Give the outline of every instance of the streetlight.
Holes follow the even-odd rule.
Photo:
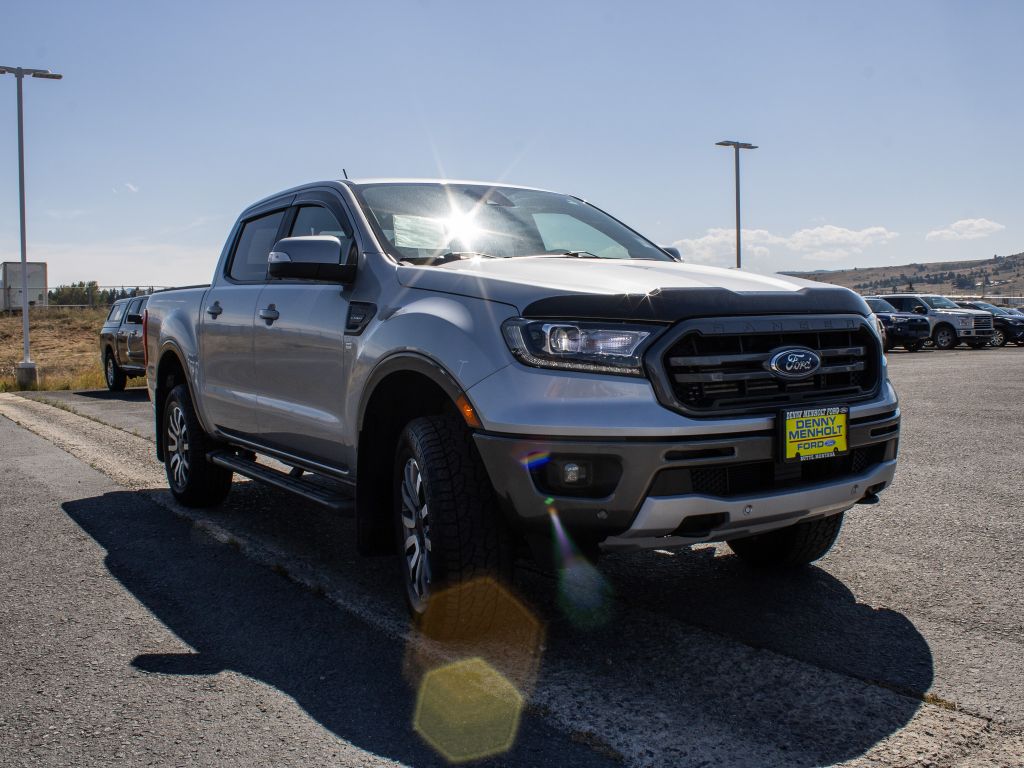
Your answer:
[[[25,76],[36,78],[58,80],[63,76],[46,70],[0,66],[0,75],[12,74],[16,77],[17,85],[18,150],[19,156],[19,195],[20,209],[22,308],[23,334],[23,360],[16,366],[16,380],[19,387],[26,388],[36,383],[36,367],[30,356],[29,329],[29,314],[27,265],[24,164],[23,99],[23,89],[22,82]]]
[[[734,151],[735,187],[736,211],[736,267],[738,270],[741,266],[741,235],[740,212],[740,162],[739,157],[740,149],[756,149],[757,146],[747,143],[730,140],[724,140],[716,143],[717,146],[733,147]]]

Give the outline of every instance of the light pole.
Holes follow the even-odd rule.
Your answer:
[[[740,149],[755,149],[758,147],[749,143],[740,142],[732,140],[724,140],[716,143],[717,146],[733,147],[734,151],[734,155],[736,216],[736,269],[741,268],[741,234],[740,211]]]
[[[16,77],[17,85],[18,152],[19,160],[19,194],[20,210],[22,313],[23,337],[23,359],[16,367],[16,381],[19,387],[26,388],[36,383],[36,367],[30,356],[29,329],[29,310],[28,291],[25,198],[24,163],[23,94],[23,80],[26,75],[36,78],[59,80],[63,76],[46,70],[0,66],[0,75],[12,74]]]

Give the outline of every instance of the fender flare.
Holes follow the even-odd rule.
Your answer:
[[[371,371],[362,389],[359,406],[357,425],[357,434],[362,431],[367,406],[381,381],[393,373],[410,371],[421,374],[439,386],[449,397],[453,405],[464,392],[455,379],[444,366],[428,356],[415,352],[399,352],[386,357]]]
[[[204,424],[200,409],[196,406],[197,402],[193,385],[185,358],[179,346],[173,340],[166,340],[159,349],[154,376],[155,380],[154,399],[161,386],[159,375],[160,364],[169,352],[176,358],[183,373],[196,416],[204,430],[210,435],[209,428]],[[154,433],[157,456],[158,460],[163,461],[163,441],[162,428],[163,402],[154,400],[153,404],[154,412]]]

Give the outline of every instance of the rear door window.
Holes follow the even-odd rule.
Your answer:
[[[275,243],[285,211],[281,210],[245,222],[242,227],[229,268],[229,275],[232,279],[245,282],[261,282],[267,279],[267,262],[270,251]]]

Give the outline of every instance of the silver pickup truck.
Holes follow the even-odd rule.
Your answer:
[[[175,498],[188,505],[215,505],[230,491],[232,472],[269,483],[330,507],[355,503],[358,548],[365,553],[399,553],[409,609],[419,618],[438,591],[481,577],[509,580],[515,557],[526,552],[550,562],[555,525],[586,553],[669,548],[722,540],[742,559],[767,568],[799,567],[823,556],[835,541],[846,509],[873,501],[894,477],[901,416],[875,324],[865,301],[849,290],[794,279],[687,264],[579,197],[529,188],[474,182],[345,180],[311,184],[279,193],[247,208],[232,228],[209,286],[158,292],[149,299],[146,322],[147,380],[155,409],[157,448]],[[469,601],[446,600],[453,623]],[[290,472],[256,461],[271,456]]]

